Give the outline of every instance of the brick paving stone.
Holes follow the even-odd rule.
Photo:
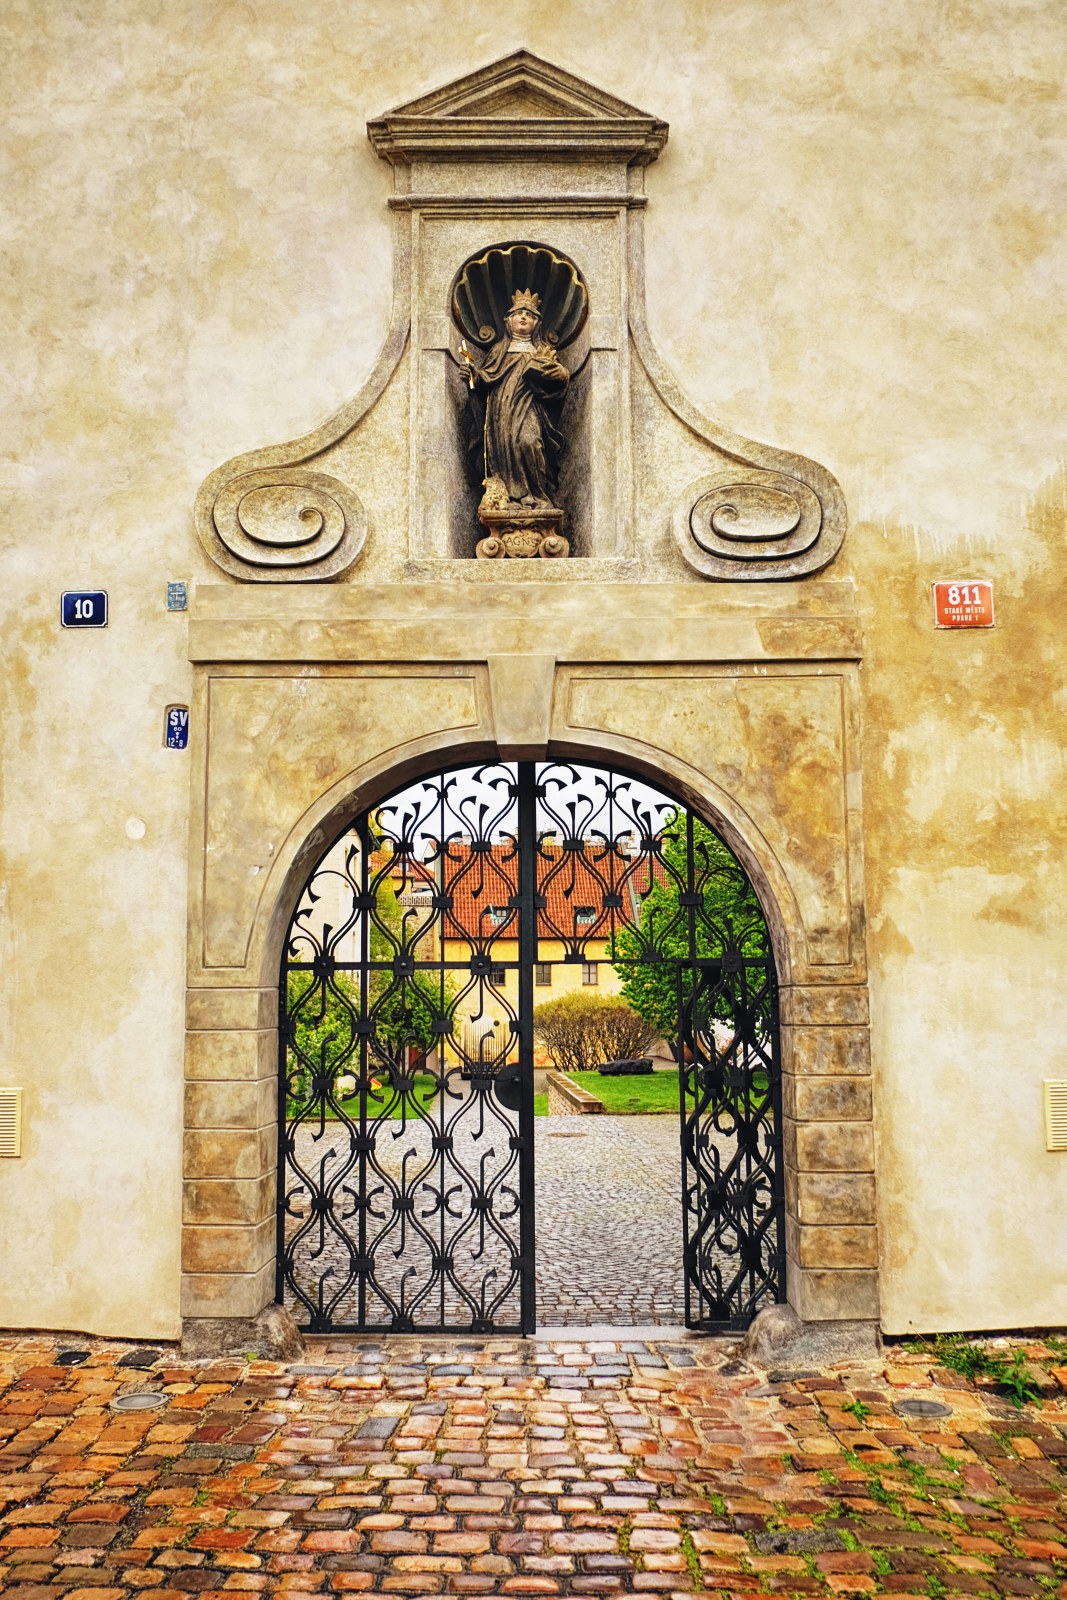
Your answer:
[[[767,1376],[715,1339],[589,1339],[576,1327],[572,1338],[326,1338],[312,1340],[304,1362],[183,1362],[166,1350],[140,1377],[166,1393],[167,1407],[133,1422],[109,1411],[129,1346],[93,1341],[86,1362],[59,1367],[51,1340],[0,1338],[0,1593],[24,1600],[179,1600],[291,1595],[297,1600],[423,1595],[658,1596],[906,1595],[1067,1596],[1067,1400],[1061,1394],[1019,1412],[909,1352],[812,1376]],[[947,1415],[883,1429],[895,1396],[910,1389],[943,1402]]]

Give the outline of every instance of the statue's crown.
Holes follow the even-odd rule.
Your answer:
[[[521,310],[526,310],[537,316],[540,316],[540,296],[528,290],[519,290],[513,294],[511,306],[508,315]]]

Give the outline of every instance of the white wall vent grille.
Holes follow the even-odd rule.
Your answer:
[[[1067,1080],[1043,1080],[1043,1093],[1046,1136],[1046,1144],[1049,1151],[1067,1151]]]
[[[21,1153],[22,1115],[22,1102],[23,1092],[22,1088],[0,1087],[0,1157],[19,1157]]]

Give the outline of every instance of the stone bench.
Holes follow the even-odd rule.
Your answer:
[[[552,1071],[547,1074],[548,1115],[598,1114],[605,1110],[603,1102],[563,1073]]]

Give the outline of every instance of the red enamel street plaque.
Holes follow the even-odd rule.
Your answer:
[[[933,585],[935,625],[940,628],[988,628],[994,625],[993,587],[991,580],[937,581]]]

